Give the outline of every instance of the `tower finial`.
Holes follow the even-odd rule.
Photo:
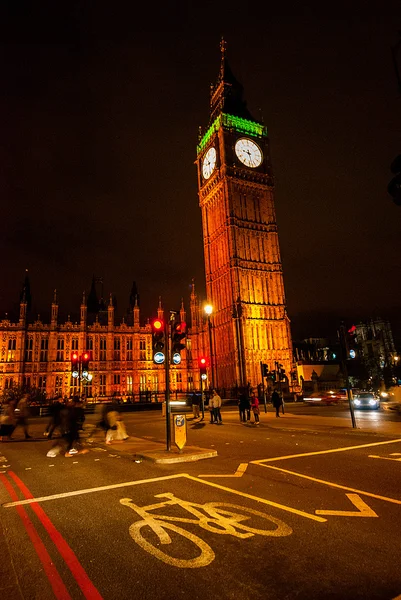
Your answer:
[[[221,56],[221,62],[220,73],[223,78],[224,75],[224,64],[226,55],[227,43],[224,38],[222,35],[220,44]]]
[[[54,289],[53,298],[53,303],[56,304],[57,302],[57,291],[58,290]]]

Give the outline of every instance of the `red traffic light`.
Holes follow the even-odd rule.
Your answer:
[[[78,359],[78,354],[77,352],[73,352],[71,358],[72,361],[77,361]]]
[[[198,363],[200,368],[204,368],[209,366],[209,357],[206,357],[202,356],[198,358]]]
[[[154,331],[163,331],[164,327],[164,322],[160,319],[154,319],[152,323],[152,327]]]

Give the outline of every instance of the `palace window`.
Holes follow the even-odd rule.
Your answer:
[[[57,348],[56,361],[64,361],[64,339],[62,338],[58,338],[57,341]]]
[[[90,351],[93,351],[93,337],[88,337],[86,343],[86,349]]]
[[[13,378],[6,378],[5,381],[5,389],[11,389],[13,386]]]
[[[121,347],[120,338],[115,338],[114,341],[114,360],[116,361],[120,361],[121,359]]]
[[[48,342],[49,342],[48,338],[44,338],[46,339],[41,339],[40,362],[46,362],[48,359]]]
[[[16,344],[16,339],[14,338],[12,338],[8,340],[8,345],[7,362],[13,362],[15,358]]]
[[[63,377],[59,375],[58,374],[55,378],[55,396],[62,396],[62,389]]]
[[[127,350],[126,359],[128,361],[132,361],[133,359],[133,349],[132,338],[128,339],[127,338],[126,347],[126,352]]]
[[[71,349],[74,350],[78,350],[78,338],[72,338],[71,345]]]
[[[70,383],[70,397],[77,395],[78,395],[78,378],[75,378],[71,376]]]
[[[40,376],[38,380],[38,387],[41,393],[44,394],[46,393],[46,376]]]
[[[114,374],[114,385],[118,385],[119,387],[120,383],[120,374]]]
[[[146,360],[146,341],[145,339],[141,339],[139,344],[140,354],[139,359],[142,360]]]
[[[158,376],[156,375],[152,375],[151,382],[151,387],[152,391],[158,392]]]
[[[25,343],[25,361],[28,362],[32,362],[33,341],[33,338],[31,337],[27,337]]]
[[[107,345],[106,338],[100,338],[100,361],[106,361],[107,357]]]
[[[139,378],[139,385],[140,391],[145,391],[146,389],[146,376],[145,374],[141,374]]]
[[[105,396],[106,394],[106,374],[101,374],[100,377],[100,381],[99,392],[100,396]]]
[[[23,385],[24,389],[29,389],[31,386],[31,377],[29,376],[25,376],[23,380]]]
[[[127,393],[132,393],[133,389],[133,379],[132,375],[127,375],[126,380],[126,389]]]

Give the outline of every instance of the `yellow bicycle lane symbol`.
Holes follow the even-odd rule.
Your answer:
[[[215,554],[213,550],[203,539],[181,527],[174,524],[178,522],[198,525],[205,530],[216,534],[231,535],[238,538],[243,539],[257,535],[279,537],[292,534],[292,529],[282,521],[259,511],[229,503],[213,502],[198,504],[179,499],[171,493],[157,494],[154,498],[164,498],[165,501],[141,507],[128,498],[121,498],[120,503],[134,510],[143,519],[132,524],[129,529],[130,535],[139,546],[160,560],[172,566],[183,568],[197,568],[206,566],[214,560]],[[194,559],[176,558],[165,552],[142,536],[142,529],[148,526],[157,536],[161,545],[168,545],[173,543],[168,531],[173,532],[187,539],[197,547],[198,554]],[[169,506],[180,506],[195,518],[186,518],[160,514],[149,513]],[[257,518],[259,524],[260,519],[269,523],[270,528],[262,529],[252,527],[247,523],[253,518]]]

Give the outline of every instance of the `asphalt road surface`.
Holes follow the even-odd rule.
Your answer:
[[[224,599],[293,599],[347,598],[392,599],[401,594],[400,542],[401,420],[385,416],[380,428],[351,430],[346,414],[329,418],[316,413],[316,406],[312,416],[297,414],[303,408],[290,406],[280,419],[262,412],[260,425],[239,423],[237,410],[223,409],[223,426],[188,420],[188,444],[218,450],[218,457],[197,462],[160,465],[146,461],[136,462],[121,443],[119,450],[105,446],[101,435],[89,438],[87,455],[45,457],[51,442],[43,438],[44,420],[34,419],[29,430],[35,439],[22,441],[22,432],[15,431],[15,441],[0,445],[1,591],[5,599],[98,599],[113,600],[189,598],[193,600]],[[145,439],[160,440],[164,445],[165,422],[159,413],[132,413],[124,416],[129,434]]]

